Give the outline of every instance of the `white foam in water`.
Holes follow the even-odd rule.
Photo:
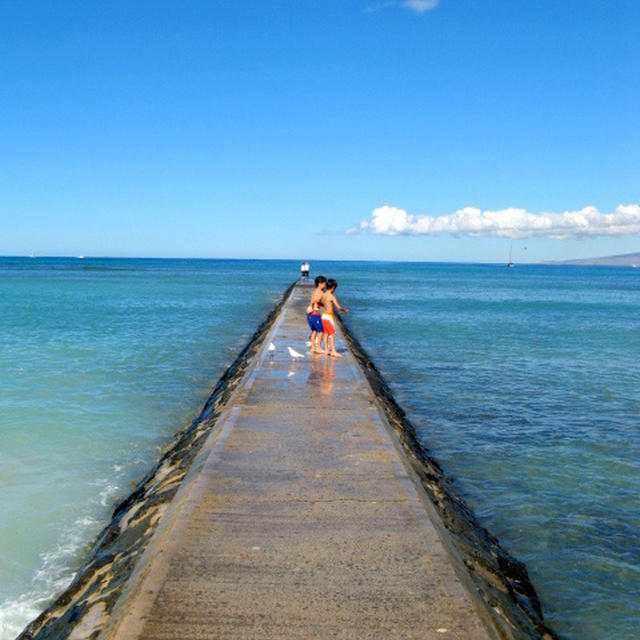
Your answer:
[[[9,640],[17,636],[29,622],[39,615],[54,594],[59,593],[67,587],[75,575],[77,560],[80,550],[95,533],[98,520],[88,516],[82,516],[75,521],[71,527],[63,531],[55,548],[40,555],[41,563],[34,573],[29,590],[14,599],[0,603],[0,640]]]
[[[55,595],[61,592],[70,584],[77,570],[77,560],[83,547],[94,537],[99,529],[97,518],[85,515],[76,519],[72,526],[63,531],[56,546],[52,550],[40,555],[41,565],[35,570],[29,590],[14,600],[8,600],[0,604],[0,640],[9,640],[19,634],[30,621],[37,617]],[[103,487],[92,502],[98,503],[103,507],[108,506],[122,491],[122,487],[107,479],[100,479],[88,484],[98,487]],[[122,465],[113,465],[115,473],[122,471]]]
[[[75,520],[73,524],[62,532],[56,546],[50,551],[40,554],[40,564],[34,573],[29,590],[13,600],[8,600],[0,604],[0,640],[8,640],[18,635],[31,620],[38,616],[55,595],[63,591],[71,582],[76,572],[78,559],[84,546],[93,539],[100,527],[97,519],[88,515],[83,515]],[[123,491],[121,486],[107,479],[100,479],[88,484],[101,488],[92,502],[105,508]],[[122,465],[113,465],[116,474],[122,470]]]
[[[115,499],[120,492],[120,488],[118,485],[110,483],[106,480],[101,480],[91,484],[95,484],[99,486],[106,484],[106,486],[103,490],[99,492],[98,497],[99,503],[103,506],[109,506]]]
[[[9,640],[17,636],[28,622],[39,614],[41,608],[33,598],[31,593],[24,595],[13,601],[7,601],[0,603],[0,640]]]

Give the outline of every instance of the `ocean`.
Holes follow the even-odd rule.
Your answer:
[[[513,555],[524,561],[540,597],[548,624],[570,640],[637,639],[640,635],[640,345],[640,270],[630,268],[476,265],[352,262],[312,262],[312,275],[322,272],[339,280],[338,299],[351,308],[347,324],[373,358],[427,445],[481,521]],[[173,434],[197,415],[212,386],[300,270],[298,261],[271,261],[0,258],[0,640],[11,639],[66,585],[116,503],[148,469]]]

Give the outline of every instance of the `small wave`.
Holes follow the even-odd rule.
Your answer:
[[[100,504],[103,506],[108,506],[112,498],[114,498],[120,488],[118,486],[109,484],[104,490],[100,492],[99,496]]]
[[[136,269],[124,267],[109,266],[101,265],[93,265],[92,264],[79,266],[74,265],[70,268],[80,271],[101,272],[116,272],[131,271],[135,271]]]
[[[25,594],[14,600],[8,600],[0,603],[0,637],[3,640],[9,640],[16,637],[23,629],[27,623],[38,615],[41,609],[38,602],[30,594]],[[44,602],[41,598],[40,602]]]
[[[0,602],[0,640],[9,640],[17,636],[31,620],[35,618],[47,605],[55,595],[67,587],[75,575],[79,556],[87,540],[92,539],[99,521],[89,515],[83,515],[75,520],[72,525],[63,531],[55,548],[40,555],[40,566],[35,570],[29,590],[12,600]]]
[[[118,494],[122,488],[117,484],[115,484],[106,479],[100,479],[90,483],[91,485],[100,487],[102,489],[97,493],[96,501],[103,507],[109,506],[110,504]]]

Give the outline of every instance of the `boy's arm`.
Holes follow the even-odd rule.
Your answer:
[[[348,308],[341,306],[335,296],[331,296],[333,297],[333,300],[338,310],[343,311],[346,313],[350,312],[349,311]]]

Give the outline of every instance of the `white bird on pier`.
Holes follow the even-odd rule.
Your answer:
[[[268,346],[268,350],[271,354],[272,353],[276,350],[275,344],[274,346],[273,342],[270,342]]]
[[[292,347],[288,346],[287,348],[289,352],[289,353],[294,361],[299,359],[303,359],[305,357],[304,354],[302,354],[294,350]]]

